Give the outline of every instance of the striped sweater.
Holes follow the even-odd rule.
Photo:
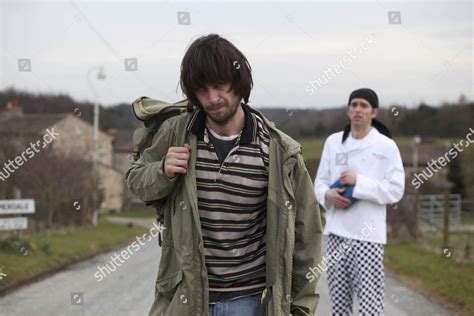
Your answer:
[[[266,208],[268,181],[269,147],[269,138],[268,131],[262,119],[250,111],[247,105],[242,104],[245,114],[245,124],[241,133],[236,139],[234,145],[221,166],[215,148],[209,137],[209,132],[205,125],[206,115],[201,109],[195,113],[188,125],[188,129],[196,135],[198,140],[197,150],[196,175],[198,202],[209,282],[210,302],[226,299],[232,299],[261,292],[265,287],[265,262],[266,244],[265,240],[266,224]]]

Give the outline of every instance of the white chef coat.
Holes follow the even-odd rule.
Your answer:
[[[373,126],[371,130],[363,139],[356,139],[350,134],[343,145],[342,140],[343,132],[335,133],[329,136],[325,142],[321,159],[315,180],[314,190],[318,200],[327,211],[326,224],[324,231],[325,236],[330,233],[340,236],[354,239],[386,244],[386,204],[397,203],[403,196],[405,185],[405,174],[399,149],[393,140],[378,132]],[[357,175],[356,183],[354,187],[353,197],[360,199],[345,209],[337,208],[325,199],[325,194],[331,184],[338,180],[341,174],[345,170],[355,171]]]

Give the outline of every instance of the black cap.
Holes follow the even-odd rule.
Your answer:
[[[377,94],[372,89],[366,88],[362,88],[356,90],[351,93],[349,98],[348,105],[351,103],[352,99],[357,98],[361,98],[367,101],[373,108],[377,108],[379,107]]]

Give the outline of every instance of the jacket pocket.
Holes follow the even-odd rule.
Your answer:
[[[171,285],[174,283],[178,284],[183,277],[182,268],[177,258],[175,249],[173,246],[172,240],[167,239],[163,239],[163,243],[161,249],[161,256],[159,264],[158,273],[156,279],[156,287],[155,296],[159,293],[167,292],[166,288],[167,289],[172,289]]]
[[[185,292],[182,289],[183,273],[181,270],[173,274],[161,278],[156,281],[155,294],[155,299],[149,313],[149,316],[168,316],[181,315],[185,316],[190,315],[189,310],[189,306],[190,304],[189,299]]]
[[[165,277],[156,281],[156,294],[160,293],[170,301],[172,301],[173,297],[175,294],[178,286],[181,282],[183,277],[183,273],[182,271],[178,271],[178,273],[168,276]]]

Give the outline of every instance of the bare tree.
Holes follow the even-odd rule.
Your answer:
[[[94,190],[98,190],[94,185],[91,175],[92,163],[74,157],[60,156],[47,147],[46,147],[25,162],[12,173],[4,185],[7,189],[14,186],[21,189],[23,198],[32,198],[36,200],[36,213],[32,216],[38,220],[46,222],[47,226],[70,224],[81,224],[90,223],[92,219],[92,194]],[[28,147],[27,142],[23,142],[23,147],[7,141],[10,145],[2,148],[3,156],[12,160]],[[103,199],[103,194],[99,190],[99,204]],[[17,149],[16,155],[12,155],[12,147]],[[19,152],[17,148],[23,148]]]

